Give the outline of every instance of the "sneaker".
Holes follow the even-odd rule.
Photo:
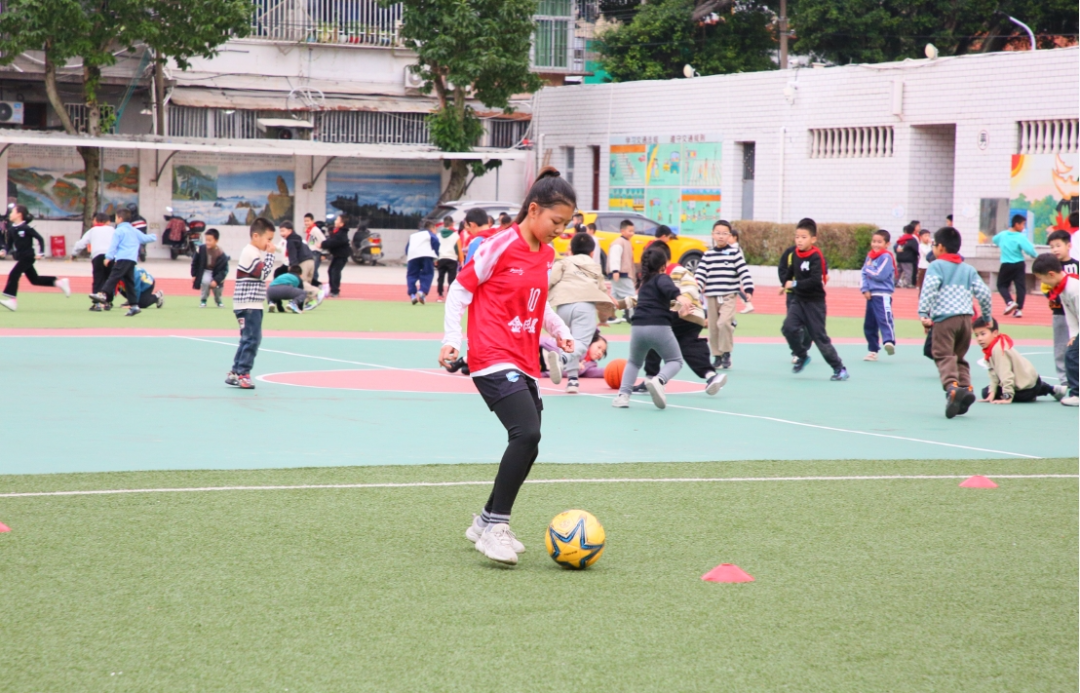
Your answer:
[[[107,296],[101,292],[90,294],[89,295],[90,300],[96,303],[107,303],[109,300]]]
[[[802,358],[796,357],[793,361],[793,367],[792,369],[793,373],[799,373],[810,363],[811,359],[809,354]]]
[[[739,311],[739,314],[748,314],[754,312],[755,309],[752,303],[746,303],[745,307]]]
[[[723,388],[727,381],[727,377],[726,374],[714,374],[707,382],[705,393],[711,396],[715,396]]]
[[[664,384],[657,378],[650,378],[645,380],[645,386],[652,398],[654,404],[658,409],[666,409],[666,396],[664,390]]]
[[[90,306],[89,310],[92,312],[100,312],[104,311],[104,309],[101,304],[100,304],[95,303]]]
[[[1004,311],[1004,315],[1010,315],[1018,309],[1018,304],[1014,301],[1008,303]]]
[[[1013,315],[1014,318],[1022,318],[1023,316],[1022,310],[1018,309],[1017,309]]]
[[[474,514],[472,523],[465,533],[466,538],[474,544],[479,541],[486,526],[481,524],[481,520],[479,515]],[[516,539],[516,535],[511,532],[513,548],[516,554],[521,554],[525,552],[525,547],[520,541]]]
[[[238,386],[239,384],[238,376],[233,372],[230,371],[227,375],[225,381],[226,384],[232,386]]]
[[[277,313],[277,309],[275,304],[274,303],[270,303],[268,310],[269,313]]]
[[[418,301],[417,295],[410,295],[410,298],[412,305],[417,305]]]
[[[1074,395],[1066,397],[1060,400],[1061,404],[1065,406],[1075,407],[1080,406],[1080,397]]]
[[[137,306],[131,306],[125,315],[125,317],[131,317],[136,315],[142,312],[142,309]]]
[[[506,522],[487,526],[475,544],[477,550],[491,560],[510,565],[515,565],[518,561],[518,555],[514,548],[514,542],[516,538]]]
[[[64,293],[65,297],[70,298],[71,292],[69,279],[65,278],[61,278],[56,280],[54,286],[59,289]]]
[[[206,302],[200,302],[199,307],[200,308],[206,308],[207,306]]]
[[[878,352],[871,351],[864,357],[863,361],[878,361]]]
[[[302,312],[302,310],[294,301],[290,301],[285,305],[286,311],[292,313],[297,314]]]
[[[580,388],[579,379],[574,376],[570,376],[567,381],[567,385],[566,390],[567,394],[577,394]]]
[[[844,381],[848,380],[850,376],[846,368],[842,367],[833,372],[835,373],[830,378],[831,381]]]
[[[222,302],[217,302],[216,305],[217,308],[224,308],[224,303]]]
[[[608,320],[607,325],[615,325],[627,322],[624,318],[615,317]]]
[[[13,297],[9,298],[0,299],[0,306],[2,306],[13,312],[17,310],[17,299]]]
[[[951,419],[960,414],[966,412],[975,399],[973,393],[966,388],[962,388],[955,383],[948,385],[946,392],[946,399],[947,401],[945,414],[947,419]]]
[[[548,367],[549,375],[552,383],[557,385],[562,381],[562,360],[559,353],[552,351],[545,351],[545,361]]]
[[[326,298],[329,293],[329,287],[325,285],[319,287],[319,291],[320,301]]]
[[[426,303],[426,297],[424,293],[420,293],[416,296],[418,300],[421,305],[425,305]]]
[[[977,400],[972,388],[970,386],[967,388],[961,388],[960,401],[960,406],[958,415],[963,415],[968,412],[972,404],[974,404]]]
[[[1063,401],[1064,399],[1068,397],[1068,387],[1064,385],[1058,385],[1053,388],[1052,396],[1059,402]]]
[[[330,292],[328,295],[329,298],[339,298],[340,296],[340,292]]]
[[[628,394],[620,392],[614,399],[612,402],[612,408],[628,408],[630,404],[630,397]]]
[[[159,309],[163,307],[164,303],[164,299],[163,292],[159,290],[155,295],[157,299],[156,303],[156,307]]]
[[[632,387],[631,392],[633,394],[646,394],[649,392],[645,386],[644,382],[636,384]]]
[[[723,355],[713,356],[712,367],[715,369],[721,369],[723,366]]]
[[[884,349],[889,356],[895,355],[895,343],[884,343]]]
[[[245,374],[243,375],[237,375],[238,387],[241,389],[256,389],[252,382],[249,374]]]
[[[724,369],[731,369],[731,355],[729,351],[721,356],[721,363],[720,367]]]
[[[111,303],[107,302],[103,304],[103,307],[105,311],[111,311],[113,307]]]

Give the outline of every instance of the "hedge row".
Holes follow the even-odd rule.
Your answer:
[[[822,251],[830,268],[839,269],[861,269],[869,250],[871,236],[878,227],[867,224],[833,223],[818,223],[818,246]],[[745,220],[732,222],[740,234],[739,243],[747,262],[754,265],[777,265],[783,251],[794,244],[795,224],[778,224],[771,222]]]

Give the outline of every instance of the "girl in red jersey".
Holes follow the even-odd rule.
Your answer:
[[[541,327],[556,339],[560,349],[570,354],[573,350],[571,332],[547,302],[548,276],[554,260],[554,249],[548,244],[563,231],[577,206],[574,189],[552,168],[543,169],[524,200],[515,223],[481,244],[470,262],[465,265],[446,296],[444,337],[438,363],[448,370],[458,357],[461,346],[461,318],[468,306],[468,366],[473,382],[489,407],[508,431],[508,445],[500,464],[492,491],[481,514],[475,517],[465,536],[487,557],[501,563],[515,565],[524,548],[509,527],[512,505],[537,456],[541,432],[542,404],[537,383],[540,373],[537,357]]]

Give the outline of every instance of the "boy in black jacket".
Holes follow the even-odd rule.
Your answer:
[[[44,256],[44,241],[40,234],[29,225],[32,218],[27,208],[20,204],[13,207],[9,213],[8,242],[16,262],[9,275],[0,301],[0,305],[12,311],[17,310],[17,297],[19,281],[24,274],[32,285],[56,287],[64,292],[65,296],[70,297],[70,284],[68,279],[49,276],[38,276],[34,266],[36,258]],[[39,251],[36,256],[33,249],[36,240]]]
[[[192,260],[191,269],[191,275],[194,279],[193,284],[193,289],[201,289],[200,308],[205,308],[210,291],[213,291],[216,304],[219,309],[223,307],[222,296],[223,286],[228,274],[229,257],[224,253],[218,244],[219,238],[219,233],[217,229],[208,229],[204,235],[204,244],[199,247]]]
[[[330,297],[335,298],[340,295],[341,274],[351,253],[349,237],[350,218],[343,214],[335,219],[334,227],[326,239],[321,243],[321,249],[330,253],[332,258],[328,271],[330,290]]]
[[[780,284],[779,294],[785,295],[787,312],[790,312],[793,299],[793,293],[786,288],[787,282],[794,279],[794,255],[796,250],[796,246],[792,244],[782,255],[778,264],[778,273]],[[801,341],[804,351],[808,351],[812,344],[810,337],[807,331],[804,328],[801,332]],[[793,350],[792,355],[792,363],[796,362],[798,358]]]
[[[817,230],[815,221],[806,217],[798,223],[795,236],[795,250],[792,257],[792,277],[785,282],[784,288],[790,291],[791,299],[782,331],[796,359],[793,365],[793,373],[800,373],[811,360],[802,333],[804,329],[834,372],[830,380],[837,381],[847,380],[849,375],[826,332],[826,309],[824,285],[827,280],[827,267],[823,254],[815,247]]]

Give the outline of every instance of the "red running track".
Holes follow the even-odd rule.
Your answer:
[[[1051,326],[1052,316],[1044,297],[1039,294],[1028,294],[1023,319],[1003,316],[1005,304],[999,295],[995,294],[993,300],[995,316],[1005,325],[1021,325]],[[833,288],[828,290],[827,302],[829,315],[835,317],[864,317],[866,301],[858,290],[853,288]],[[408,301],[404,286],[373,284],[342,284],[341,298],[374,301]],[[781,315],[786,312],[785,298],[777,293],[778,289],[774,287],[762,287],[755,293],[754,302],[756,312],[764,314]],[[894,314],[897,319],[917,319],[918,291],[911,289],[900,289],[894,295]],[[193,289],[189,279],[164,278],[157,280],[157,287],[169,295],[199,295],[198,291]],[[73,293],[89,294],[92,280],[88,277],[72,277],[71,282]],[[20,291],[55,291],[55,289],[34,287],[25,281],[20,284]],[[226,282],[225,295],[231,296],[233,283],[230,279]]]

